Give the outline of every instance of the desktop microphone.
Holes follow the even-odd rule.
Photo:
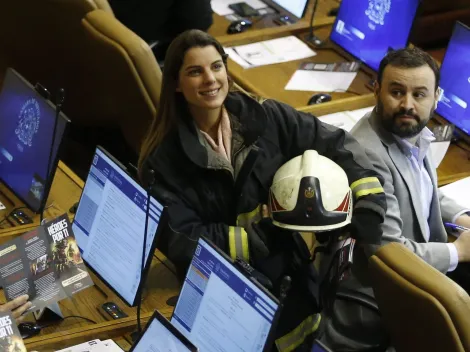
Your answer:
[[[324,42],[321,39],[314,35],[313,26],[313,22],[317,7],[318,3],[318,0],[315,0],[313,7],[313,8],[310,21],[309,34],[305,36],[305,38],[304,39],[315,47],[319,47],[323,46]]]
[[[147,194],[146,216],[145,221],[145,226],[143,244],[143,248],[141,270],[141,275],[140,279],[141,281],[140,285],[142,285],[142,280],[145,267],[145,258],[147,237],[148,227],[150,208],[151,197],[150,192],[155,182],[155,171],[152,169],[148,169],[148,183],[146,188]],[[137,312],[137,324],[139,336],[142,332],[142,329],[140,320],[141,313],[142,295],[143,287],[141,287],[139,294]]]
[[[56,137],[56,131],[60,113],[65,99],[65,90],[62,88],[60,88],[57,93],[56,100],[56,104],[54,124],[52,135],[52,140],[49,152],[49,156],[48,163],[46,171],[46,185],[49,181],[50,174],[51,170],[51,166],[53,157],[54,146]],[[47,199],[43,199],[43,204],[40,215],[40,223],[41,225],[44,217],[44,211]],[[52,178],[49,182],[53,182]]]

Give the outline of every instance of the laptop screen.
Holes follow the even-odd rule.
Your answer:
[[[48,180],[48,166],[56,114],[54,105],[43,97],[23,78],[15,70],[7,69],[0,96],[0,178],[32,211],[39,212],[43,206],[48,195],[50,180]],[[51,163],[50,176],[54,175],[58,152],[66,126],[69,121],[62,113],[57,123]]]
[[[280,7],[284,9],[288,12],[294,15],[299,19],[303,17],[308,1],[309,0],[271,0],[276,4],[280,6]]]
[[[156,310],[153,316],[148,323],[144,332],[140,338],[129,352],[190,352],[197,351],[197,348],[193,345],[177,330],[172,326],[170,322],[157,311]]]
[[[228,258],[205,240],[200,238],[172,317],[171,322],[177,328],[202,351],[214,352],[231,351],[263,351],[265,346],[278,309],[278,303],[256,284],[241,273]]]
[[[460,23],[457,23],[447,49],[440,71],[441,75],[440,86],[442,90],[441,98],[436,111],[437,113],[469,135],[470,135],[470,110],[467,108],[470,103],[470,28]]]
[[[343,0],[340,6],[330,37],[332,41],[377,72],[381,60],[389,51],[404,48],[407,46],[410,33],[420,1],[421,0]]]
[[[102,149],[98,147],[95,153],[76,213],[72,227],[82,256],[90,268],[95,272],[116,292],[130,305],[134,305],[140,282],[142,259],[143,237],[145,227],[147,192],[125,171],[123,167],[111,157]],[[163,227],[161,219],[163,207],[157,200],[151,198],[145,257],[146,268],[150,264],[155,243],[157,230]]]

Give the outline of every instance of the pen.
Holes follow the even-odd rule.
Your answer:
[[[445,226],[450,228],[454,230],[465,232],[466,231],[470,231],[470,229],[456,224],[445,222],[447,223],[444,223]]]

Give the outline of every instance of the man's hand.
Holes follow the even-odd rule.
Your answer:
[[[4,312],[11,311],[13,316],[18,323],[22,321],[24,319],[23,318],[22,314],[28,309],[32,306],[31,302],[27,302],[29,298],[28,295],[23,295],[18,297],[11,301],[4,304],[0,304],[0,312]]]
[[[468,215],[463,215],[459,217],[458,217],[455,222],[457,225],[462,226],[468,228],[470,228],[470,216]]]
[[[459,262],[470,262],[470,231],[466,231],[466,232],[461,233],[457,239],[453,242],[456,248],[457,249]]]

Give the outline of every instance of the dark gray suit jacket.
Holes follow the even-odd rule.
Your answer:
[[[350,132],[362,145],[369,150],[371,161],[385,180],[384,188],[387,199],[387,211],[385,220],[382,226],[383,230],[382,245],[391,242],[399,242],[403,244],[435,268],[444,273],[448,271],[450,263],[450,254],[446,244],[447,240],[447,234],[442,222],[451,222],[453,217],[459,212],[465,209],[441,193],[437,187],[437,177],[434,165],[431,159],[431,153],[429,149],[424,161],[434,187],[434,191],[431,203],[429,220],[430,234],[429,242],[424,237],[426,220],[419,214],[421,200],[411,165],[393,135],[380,127],[375,110],[362,118]]]

